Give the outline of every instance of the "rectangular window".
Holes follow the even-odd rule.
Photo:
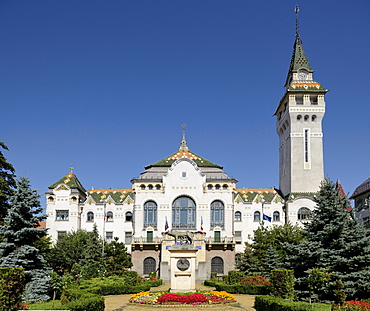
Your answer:
[[[132,242],[132,232],[125,232],[125,244],[131,244]]]
[[[235,240],[236,244],[241,244],[242,242],[242,231],[235,231]]]
[[[68,221],[69,219],[69,210],[56,210],[56,220],[59,221]]]
[[[220,243],[221,241],[221,232],[219,231],[214,231],[214,242],[216,243]]]
[[[308,129],[305,129],[304,140],[305,138],[305,162],[308,162]]]
[[[153,241],[153,231],[147,231],[147,243],[152,243]]]
[[[106,237],[105,237],[107,242],[109,242],[113,241],[113,232],[106,232]]]

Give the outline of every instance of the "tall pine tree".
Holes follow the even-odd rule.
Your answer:
[[[4,219],[5,224],[0,226],[0,234],[5,238],[0,245],[0,266],[5,267],[23,267],[25,271],[26,285],[26,291],[23,299],[28,302],[43,301],[48,300],[49,296],[47,295],[50,279],[48,275],[49,271],[43,258],[39,253],[39,250],[34,246],[36,241],[47,234],[46,229],[38,229],[39,222],[45,219],[45,215],[40,214],[43,210],[40,206],[40,197],[35,190],[31,189],[29,180],[26,178],[21,178],[17,184],[17,191],[9,198],[10,206]]]
[[[297,282],[297,289],[301,297],[308,293],[307,283],[308,271],[313,268],[319,268],[324,269],[332,275],[332,283],[335,283],[335,279],[339,279],[344,284],[344,290],[347,295],[347,299],[360,298],[367,298],[370,291],[370,239],[369,232],[354,217],[353,212],[349,205],[347,198],[341,194],[332,181],[327,179],[322,182],[319,193],[316,198],[317,209],[313,211],[312,220],[305,224],[304,237],[306,238],[298,245],[291,244],[287,246],[288,251],[291,255],[286,262],[287,268],[294,269]],[[323,299],[332,299],[331,295],[330,284],[329,286],[321,292]]]
[[[2,142],[0,142],[0,220],[2,220],[6,213],[6,211],[9,206],[8,202],[9,196],[13,194],[16,184],[14,172],[15,172],[14,168],[6,159],[1,150],[1,149],[8,150],[8,147]]]

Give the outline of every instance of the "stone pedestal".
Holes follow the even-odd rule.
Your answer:
[[[168,250],[170,253],[170,260],[171,288],[170,292],[195,292],[195,284],[196,252],[199,250],[193,245],[174,245],[168,248]]]

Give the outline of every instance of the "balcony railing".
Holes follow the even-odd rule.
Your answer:
[[[158,237],[149,238],[149,239],[146,237],[134,237],[133,239],[133,243],[136,244],[158,244],[162,242],[162,238]]]
[[[217,238],[213,237],[206,237],[205,240],[207,244],[235,244],[235,238],[233,237],[221,237]]]

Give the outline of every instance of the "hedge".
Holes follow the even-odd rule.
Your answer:
[[[314,303],[311,305],[305,302],[295,302],[276,297],[264,295],[265,296],[255,296],[255,303],[254,308],[258,311],[331,311],[331,305],[327,304]]]
[[[69,289],[66,293],[67,299],[70,301],[62,305],[60,301],[52,301],[32,304],[29,306],[31,310],[59,310],[82,311],[92,311],[90,310],[99,311],[104,311],[105,307],[104,297],[76,289]]]
[[[150,285],[149,282],[145,282],[135,286],[130,286],[123,284],[101,284],[85,287],[80,286],[82,290],[86,292],[104,296],[105,295],[110,295],[129,294],[133,294],[138,293],[142,291],[149,291],[151,287],[151,283]]]
[[[205,285],[209,286],[213,286],[215,287],[217,291],[225,291],[232,294],[247,294],[260,295],[264,295],[269,294],[269,287],[267,286],[244,285],[238,284],[228,284],[221,282],[215,282],[214,285],[207,285],[211,283],[209,282],[204,282]]]

